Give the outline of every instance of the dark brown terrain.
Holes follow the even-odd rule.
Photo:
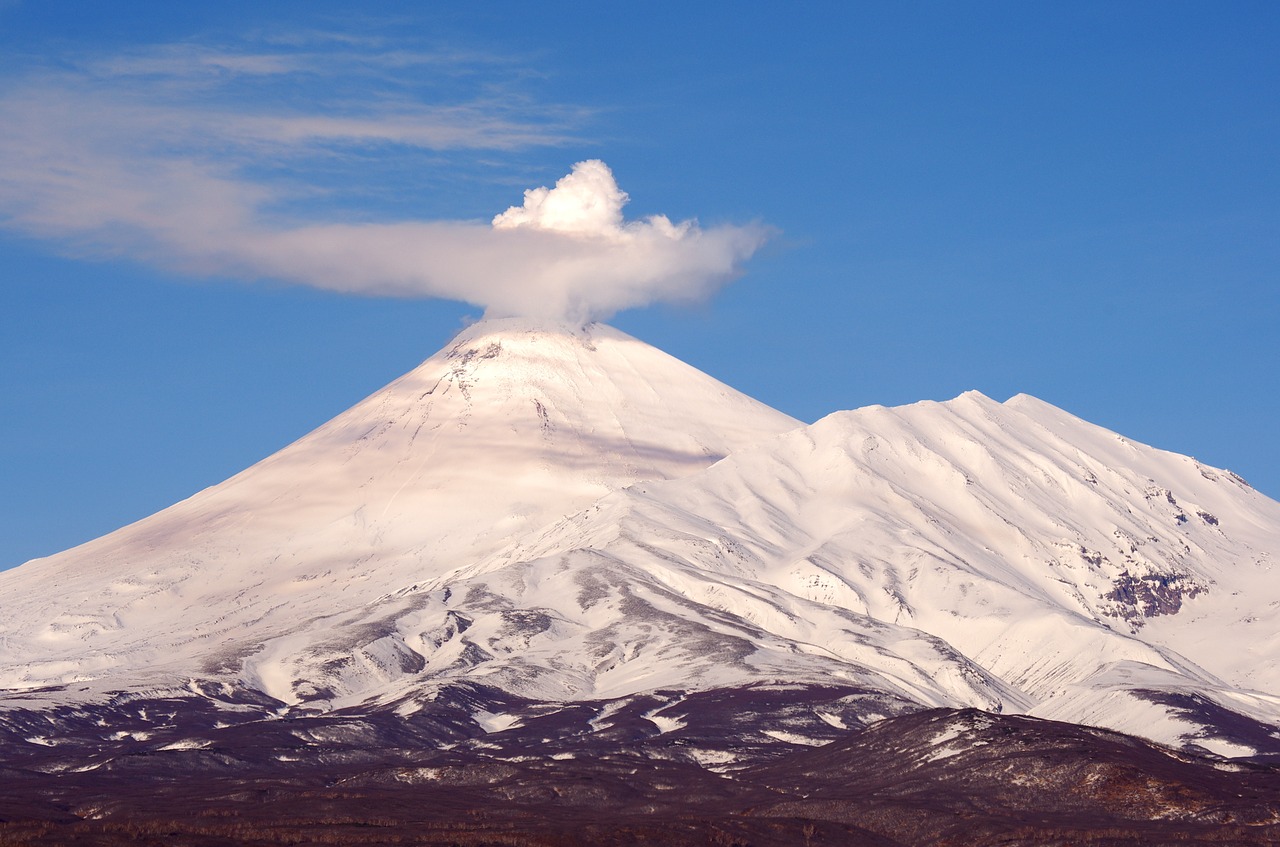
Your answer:
[[[520,726],[487,734],[465,716],[483,689],[460,690],[431,710],[405,717],[386,712],[267,719],[247,708],[243,723],[195,732],[214,715],[183,714],[184,701],[121,701],[112,713],[7,714],[0,777],[0,845],[277,845],[281,844],[532,845],[1073,845],[1280,844],[1280,771],[1264,763],[1231,763],[1179,753],[1118,733],[1022,717],[953,709],[907,713],[843,730],[798,716],[866,701],[853,690],[765,688],[706,694],[683,710],[703,717],[666,734],[641,716],[656,704],[642,698],[589,725],[597,709],[506,701],[498,705],[522,715]],[[811,747],[780,743],[765,734],[770,726],[828,730],[827,743]],[[56,744],[28,743],[33,727],[23,721],[59,722]],[[737,757],[713,770],[697,763],[710,749]]]

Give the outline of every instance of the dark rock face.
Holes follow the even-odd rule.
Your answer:
[[[764,686],[687,695],[668,691],[611,703],[537,704],[475,686],[458,686],[410,715],[380,711],[279,718],[269,704],[238,703],[239,722],[213,721],[175,701],[124,700],[100,711],[61,714],[54,736],[47,713],[4,713],[0,784],[0,845],[258,845],[296,843],[463,845],[893,845],[1280,844],[1280,771],[1262,764],[1227,763],[1174,752],[1117,733],[1046,721],[967,710],[919,710],[858,689]],[[510,728],[486,733],[475,715],[507,714]]]
[[[1113,583],[1113,590],[1106,595],[1104,599],[1117,602],[1123,611],[1123,616],[1135,627],[1141,626],[1143,618],[1176,614],[1181,610],[1183,601],[1203,593],[1205,589],[1186,574],[1173,573],[1169,574],[1151,573],[1135,576],[1126,570]]]

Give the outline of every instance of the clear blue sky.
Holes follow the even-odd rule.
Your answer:
[[[728,3],[560,4],[0,2],[0,568],[84,542],[220,481],[296,438],[428,357],[478,308],[464,303],[335,293],[264,276],[198,244],[201,229],[240,233],[283,219],[311,224],[487,220],[584,159],[603,158],[631,198],[627,215],[773,226],[776,235],[718,295],[695,307],[661,305],[621,312],[611,322],[794,416],[810,421],[837,409],[948,398],[973,388],[999,399],[1026,391],[1131,438],[1233,469],[1270,496],[1280,496],[1280,286],[1280,5],[1273,3]]]

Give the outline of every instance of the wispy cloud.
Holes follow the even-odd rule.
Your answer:
[[[423,51],[380,38],[334,38],[312,35],[231,46],[177,44],[35,69],[0,84],[0,221],[5,227],[91,255],[124,255],[188,274],[268,277],[358,293],[443,297],[476,303],[498,313],[537,313],[581,320],[649,302],[700,297],[731,276],[767,235],[760,226],[700,228],[693,221],[675,225],[661,217],[627,224],[621,214],[625,197],[602,162],[583,162],[555,188],[529,191],[525,203],[493,221],[361,221],[369,211],[348,207],[343,217],[302,212],[308,199],[348,191],[359,197],[359,174],[336,180],[318,178],[333,161],[404,158],[427,153],[457,165],[470,158],[569,144],[582,129],[587,111],[538,101],[503,78],[517,70],[506,60],[475,54]],[[562,225],[585,210],[609,217]]]

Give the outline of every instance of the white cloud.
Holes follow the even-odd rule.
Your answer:
[[[523,206],[510,208],[493,219],[493,226],[498,229],[526,228],[566,233],[616,238],[623,237],[623,207],[629,200],[628,195],[619,188],[610,169],[601,160],[589,160],[576,164],[571,173],[558,181],[553,189],[542,187],[525,191]]]
[[[79,71],[36,74],[0,82],[0,218],[5,227],[59,243],[82,254],[128,256],[187,274],[273,278],[352,293],[456,299],[483,306],[492,314],[527,314],[581,321],[649,303],[697,300],[733,276],[769,234],[761,225],[703,228],[692,220],[674,224],[663,215],[627,222],[622,212],[628,198],[600,160],[582,161],[553,187],[526,190],[524,200],[486,223],[470,221],[340,222],[282,216],[280,204],[334,188],[309,184],[305,163],[356,151],[366,157],[395,157],[417,149],[445,155],[563,144],[568,140],[575,110],[538,105],[522,95],[503,98],[487,85],[482,96],[431,102],[405,94],[414,75],[432,66],[425,55],[343,43],[342,52],[322,56],[309,41],[308,52],[238,52],[185,45],[84,63]],[[311,84],[309,100],[295,96],[301,75]],[[284,84],[291,96],[272,98],[271,82]],[[334,94],[314,77],[330,75]],[[343,67],[360,48],[357,67]],[[435,57],[437,62],[476,60]]]

